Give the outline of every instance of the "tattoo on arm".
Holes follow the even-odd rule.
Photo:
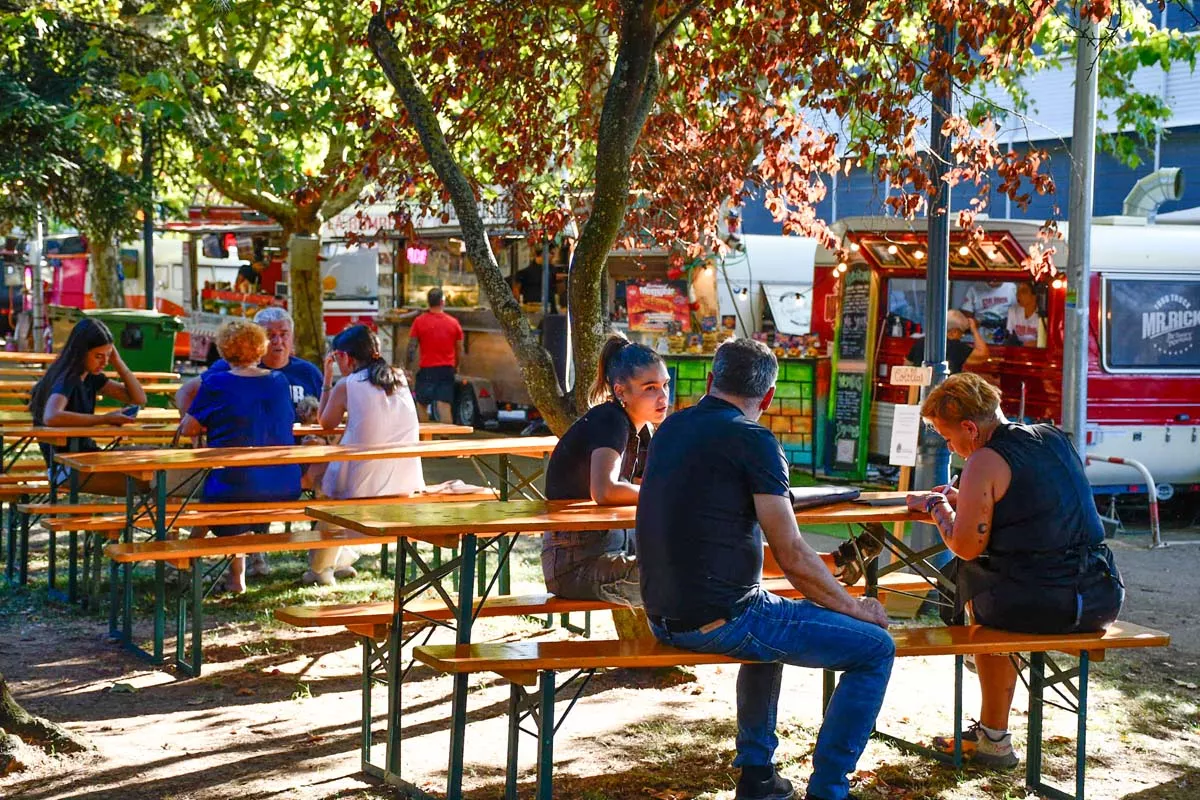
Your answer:
[[[954,526],[955,514],[949,507],[947,503],[943,502],[932,508],[932,516],[935,524],[946,540],[952,539]]]

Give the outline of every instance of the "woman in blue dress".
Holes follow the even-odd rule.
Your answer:
[[[232,366],[228,371],[204,373],[195,398],[179,428],[185,437],[206,434],[208,447],[225,447],[294,445],[294,412],[288,380],[282,374],[258,366],[269,344],[262,328],[247,320],[237,319],[222,324],[215,341],[221,356]],[[277,466],[229,467],[210,471],[203,487],[203,500],[210,502],[292,501],[300,496],[300,465]],[[224,588],[233,593],[245,592],[245,557],[237,555],[232,562]],[[236,525],[212,528],[215,536],[227,536],[265,529],[265,525]]]

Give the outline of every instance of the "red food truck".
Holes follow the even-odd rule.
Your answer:
[[[1142,218],[1114,217],[1093,220],[1088,392],[1087,454],[1138,460],[1150,469],[1160,499],[1200,489],[1200,226],[1153,224]],[[927,240],[919,222],[874,217],[844,219],[833,227],[850,259],[841,268],[834,252],[819,251],[814,282],[813,331],[830,343],[841,330],[854,361],[835,362],[835,386],[840,374],[851,391],[858,382],[862,414],[856,421],[858,395],[831,402],[832,435],[826,463],[846,473],[853,464],[887,463],[894,406],[907,401],[907,389],[889,384],[891,367],[904,363],[923,337]],[[981,219],[982,239],[953,228],[951,236],[949,307],[975,319],[988,356],[964,367],[987,376],[1003,390],[1005,413],[1011,418],[1061,422],[1066,239],[1054,241],[1053,269],[1036,278],[1020,264],[1037,241],[1037,222]],[[1091,460],[1086,471],[1097,496],[1146,490],[1141,474],[1127,466]],[[956,346],[960,356],[975,337],[968,332]]]

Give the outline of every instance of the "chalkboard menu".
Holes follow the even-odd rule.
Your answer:
[[[833,386],[830,395],[828,414],[832,435],[829,439],[831,445],[826,462],[834,471],[860,480],[865,473],[869,444],[870,407],[872,395],[872,367],[877,282],[868,266],[859,262],[851,267],[841,279],[840,308],[837,327]]]
[[[839,359],[845,361],[865,361],[868,356],[868,343],[871,326],[871,292],[872,282],[870,269],[863,264],[858,264],[848,269],[843,279],[840,328],[838,347]]]
[[[839,371],[836,376],[832,400],[833,410],[833,463],[835,469],[857,472],[859,468],[860,456],[865,454],[867,432],[862,424],[867,374]]]

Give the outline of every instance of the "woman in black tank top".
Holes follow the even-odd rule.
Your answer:
[[[1002,629],[1034,633],[1069,633],[1101,630],[1116,620],[1124,600],[1124,588],[1103,531],[1079,455],[1062,432],[1051,426],[1009,423],[1000,410],[1000,392],[976,374],[955,374],[931,392],[922,407],[922,416],[944,437],[951,451],[966,459],[959,489],[938,486],[933,492],[909,495],[909,507],[931,513],[946,545],[956,557],[951,566],[957,585],[957,613],[969,609],[976,623]],[[1006,729],[1018,673],[1007,655],[980,655],[975,658],[983,696],[980,722],[969,730],[964,744],[977,762],[1011,769],[1018,761]]]
[[[637,501],[650,427],[661,423],[668,411],[668,374],[662,359],[647,347],[614,335],[606,342],[599,359],[597,376],[589,397],[595,405],[565,432],[548,461],[545,496],[551,500],[592,500],[601,505],[634,505]],[[542,566],[547,588],[557,596],[578,599],[597,599],[628,606],[641,607],[640,579],[634,554],[632,530],[598,531],[547,532],[543,535]]]

